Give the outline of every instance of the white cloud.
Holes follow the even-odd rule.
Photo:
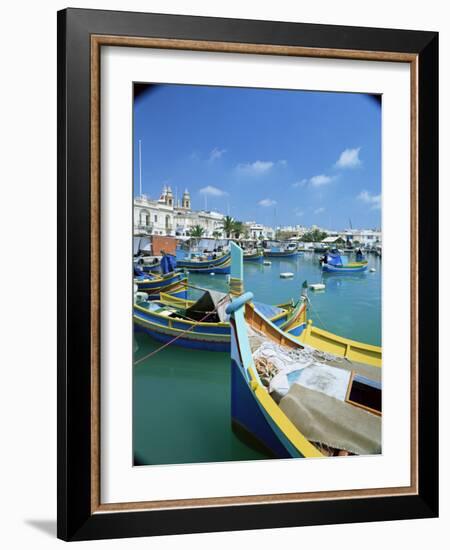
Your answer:
[[[293,183],[292,186],[294,188],[300,188],[304,187],[308,185],[314,187],[321,187],[329,184],[339,178],[336,176],[328,176],[324,174],[319,175],[315,175],[310,178],[304,178],[300,180]]]
[[[316,187],[318,187],[326,185],[332,182],[333,178],[332,177],[321,174],[322,175],[317,175],[310,178],[309,182],[311,186]]]
[[[316,209],[315,208],[314,213],[316,215],[322,213],[326,210],[325,209],[324,207],[320,207]]]
[[[302,217],[304,215],[304,211],[301,210],[297,208],[296,209],[295,207],[294,212],[297,217]]]
[[[303,179],[293,183],[292,186],[292,187],[297,188],[306,186],[307,182],[308,184],[308,179],[305,178]]]
[[[371,205],[371,209],[380,209],[381,207],[381,194],[377,195],[371,193],[365,190],[363,190],[358,196],[357,198],[367,204]]]
[[[273,206],[277,204],[277,201],[267,198],[266,199],[260,200],[257,204],[264,207],[268,207]]]
[[[227,150],[225,149],[221,149],[217,147],[213,148],[215,149],[212,149],[209,155],[209,161],[212,162],[222,157],[225,152],[226,154]]]
[[[338,160],[335,164],[336,167],[341,168],[352,168],[358,166],[362,162],[359,157],[359,153],[361,149],[361,147],[357,148],[351,149],[345,149],[340,155]]]
[[[199,192],[204,195],[206,195],[218,197],[227,195],[228,194],[224,191],[216,187],[209,185],[208,186],[201,188]]]
[[[268,172],[274,165],[274,162],[270,161],[262,161],[258,160],[252,163],[242,163],[237,165],[237,170],[243,173],[251,175],[261,175]]]

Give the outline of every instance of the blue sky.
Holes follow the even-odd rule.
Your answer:
[[[242,221],[252,220],[269,225],[317,225],[332,229],[348,228],[350,219],[354,228],[376,228],[381,226],[381,103],[371,96],[359,94],[174,85],[155,85],[137,96],[134,107],[134,193],[139,194],[138,141],[142,141],[142,192],[157,199],[164,184],[170,185],[180,199],[185,187],[190,190],[193,209],[209,208],[227,213]]]

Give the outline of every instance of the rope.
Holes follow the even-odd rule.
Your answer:
[[[328,329],[323,321],[320,316],[317,310],[316,311],[313,307],[312,303],[308,296],[306,296],[307,301],[309,306],[311,310],[317,318],[324,329],[328,331]]]
[[[218,310],[219,306],[227,300],[229,300],[229,296],[226,296],[218,302],[216,307],[212,311],[207,313],[204,317],[187,329],[183,331],[178,335],[152,352],[141,358],[133,362],[135,366],[136,365],[149,358],[155,355],[176,341],[184,335],[193,330],[197,325],[205,320]]]

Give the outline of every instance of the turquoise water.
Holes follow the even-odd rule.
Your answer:
[[[175,346],[165,349],[146,361],[134,366],[133,387],[133,418],[134,456],[136,464],[168,464],[260,459],[268,457],[243,444],[231,430],[230,387],[230,359],[228,353],[189,350]],[[135,336],[135,360],[162,346],[145,334],[138,332]]]
[[[273,304],[286,302],[292,298],[297,299],[301,292],[301,284],[306,280],[310,283],[323,282],[326,286],[325,291],[307,291],[311,304],[309,315],[317,326],[346,337],[376,345],[381,345],[381,260],[378,256],[368,255],[369,269],[373,267],[376,271],[345,275],[322,273],[319,263],[320,254],[306,253],[304,255],[285,259],[269,258],[270,266],[248,262],[244,262],[244,289],[253,292],[256,300]],[[193,285],[205,286],[226,292],[227,288],[226,276],[210,276],[189,274],[189,280]],[[292,279],[280,279],[280,273],[291,272],[295,274]],[[349,257],[349,261],[354,261],[354,257]]]
[[[203,352],[171,346],[133,367],[133,440],[135,464],[162,464],[267,459],[266,455],[252,449],[238,439],[231,429],[230,408],[230,361],[227,353]],[[244,264],[245,289],[253,292],[256,300],[274,304],[285,302],[300,295],[302,283],[305,279],[310,283],[325,282],[326,291],[308,291],[311,304],[310,316],[316,325],[346,337],[381,346],[381,258],[369,255],[369,265],[377,271],[351,275],[322,274],[317,254],[307,253],[303,256],[290,259],[270,258],[271,266],[248,262]],[[191,284],[227,292],[227,277],[223,275],[209,275],[189,274]],[[145,356],[158,349],[162,345],[143,333],[136,333],[135,338],[135,360]],[[294,272],[293,279],[280,279],[280,272]]]

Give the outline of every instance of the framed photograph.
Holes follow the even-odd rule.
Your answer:
[[[437,288],[438,120],[438,34],[429,32],[74,9],[58,12],[58,537],[76,540],[434,517],[438,515],[438,292]]]

